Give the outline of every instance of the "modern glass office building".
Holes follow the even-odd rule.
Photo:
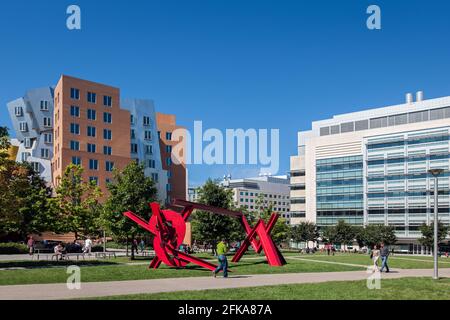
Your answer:
[[[409,93],[404,104],[335,116],[331,119],[313,122],[311,130],[298,133],[298,155],[291,158],[291,213],[299,213],[291,218],[291,223],[296,224],[305,220],[315,222],[321,227],[336,224],[340,219],[355,225],[381,224],[394,226],[400,243],[409,252],[421,252],[424,248],[418,245],[417,239],[421,236],[419,228],[423,223],[430,224],[433,218],[434,202],[434,180],[428,172],[430,169],[441,168],[447,171],[439,178],[439,219],[446,224],[450,224],[449,195],[449,173],[450,97],[424,100],[422,92],[418,92],[416,100]],[[302,192],[295,189],[300,183],[304,186]]]

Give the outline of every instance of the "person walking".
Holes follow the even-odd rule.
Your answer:
[[[34,254],[35,242],[32,236],[30,236],[28,241],[27,242],[27,246],[29,251],[29,255],[33,255]]]
[[[220,242],[219,242],[216,249],[218,257],[219,265],[213,272],[213,276],[216,277],[217,273],[221,271],[222,269],[223,273],[223,277],[226,278],[228,277],[228,264],[227,259],[225,254],[228,252],[228,248],[226,244],[226,241],[224,239]]]
[[[90,256],[92,247],[92,241],[90,237],[88,237],[85,241],[84,247],[83,249],[83,253],[88,253]]]
[[[378,262],[380,257],[380,250],[379,250],[377,245],[375,245],[372,251],[371,256],[373,263],[373,272],[379,272]]]
[[[388,263],[389,252],[390,254],[389,248],[383,243],[382,242],[380,252],[382,263],[381,269],[380,272],[384,272],[383,271],[386,267],[386,273],[388,273],[390,272],[389,267],[387,261]]]
[[[145,247],[145,243],[144,239],[141,239],[140,244],[141,253],[144,253]]]

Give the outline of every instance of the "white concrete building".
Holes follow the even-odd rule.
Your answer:
[[[290,195],[289,180],[287,176],[261,176],[261,177],[238,179],[233,180],[229,179],[222,182],[223,186],[233,189],[234,202],[239,206],[246,207],[249,212],[256,212],[261,205],[266,208],[272,203],[274,213],[278,213],[289,222],[290,216],[289,212],[290,202]],[[260,200],[262,200],[262,204],[258,205]]]
[[[440,221],[450,224],[449,195],[449,179],[450,97],[424,100],[422,92],[418,92],[414,102],[412,94],[408,94],[404,104],[339,115],[327,120],[312,122],[312,130],[298,132],[298,154],[291,158],[291,223],[295,224],[305,220],[314,222],[321,226],[333,225],[342,219],[354,225],[381,224],[394,226],[400,243],[404,244],[404,249],[414,253],[423,250],[416,241],[421,235],[419,228],[423,223],[429,224],[433,218],[434,201],[433,196],[434,181],[428,170],[434,168],[442,168],[448,171],[440,177],[439,214]]]

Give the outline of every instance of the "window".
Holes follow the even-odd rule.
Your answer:
[[[105,123],[112,123],[112,114],[110,113],[105,112],[103,115],[105,116],[103,118]]]
[[[15,115],[19,117],[22,116],[23,116],[23,108],[21,107],[15,107]]]
[[[71,106],[70,111],[70,115],[73,117],[79,117],[80,115],[80,108],[77,106]]]
[[[98,160],[94,159],[90,159],[89,162],[89,169],[92,170],[98,170]]]
[[[320,136],[325,136],[330,134],[330,127],[324,127],[320,128]]]
[[[73,134],[79,135],[80,133],[80,128],[79,124],[71,123],[70,128],[70,132]]]
[[[88,109],[87,112],[87,116],[88,120],[96,120],[96,111],[92,109]]]
[[[428,110],[424,111],[409,113],[408,118],[409,116],[409,123],[415,123],[419,122],[428,121],[429,113],[428,115]]]
[[[150,126],[150,118],[151,117],[145,116],[143,118],[143,125],[146,126]]]
[[[44,148],[42,149],[41,150],[41,158],[48,159],[50,158],[50,153],[49,149]]]
[[[51,127],[51,118],[49,117],[44,117],[43,120],[44,127]]]
[[[72,164],[77,165],[81,165],[81,161],[80,157],[72,157]]]
[[[70,149],[75,151],[79,151],[80,149],[80,145],[78,141],[72,141],[74,140],[70,141]]]
[[[172,184],[167,184],[166,187],[166,191],[170,192],[172,190],[171,185]]]
[[[92,176],[90,178],[89,176],[89,180],[92,184],[93,183],[98,186],[98,177]]]
[[[110,172],[113,171],[114,166],[114,162],[108,161],[106,161],[105,164],[106,171]]]
[[[347,122],[349,123],[345,123],[341,124],[341,133],[353,132],[354,130],[354,122]]]
[[[78,100],[80,99],[80,93],[79,89],[73,88],[71,88],[71,99]]]
[[[87,146],[87,152],[91,153],[95,153],[96,151],[96,146],[97,145],[93,144],[88,143]]]
[[[112,147],[108,146],[104,146],[103,149],[104,156],[105,155],[112,155]]]
[[[20,122],[19,125],[19,130],[22,132],[27,132],[28,130],[28,126],[26,122]]]
[[[103,132],[103,136],[105,140],[112,140],[112,131],[107,129],[104,129]]]
[[[48,105],[49,103],[48,101],[42,100],[40,102],[40,110],[43,111],[48,111],[49,109]]]
[[[39,173],[40,171],[40,164],[37,162],[32,162],[31,164],[34,171],[34,172]]]
[[[131,153],[137,153],[138,151],[137,152],[138,148],[138,145],[134,143],[132,143],[131,146]]]
[[[167,153],[171,153],[172,151],[172,146],[166,146],[166,151]]]
[[[378,118],[370,119],[370,128],[373,129],[378,128],[387,127],[387,117],[380,117],[382,118]]]
[[[29,138],[27,138],[24,140],[25,148],[31,148],[32,146],[32,140]]]
[[[156,182],[158,182],[159,178],[159,177],[158,173],[152,173],[151,175],[151,179]]]
[[[151,131],[146,130],[145,133],[145,140],[151,140]]]
[[[153,153],[153,146],[151,145],[146,145],[145,148],[145,153],[149,155],[152,155]]]
[[[91,103],[95,104],[96,102],[96,93],[90,92],[88,92],[87,95],[87,100],[90,104]]]
[[[135,139],[136,138],[135,131],[134,129],[131,129],[130,136],[131,134],[131,139]]]
[[[52,138],[52,134],[50,133],[45,133],[44,136],[44,143],[49,144],[51,144],[53,139]]]
[[[96,128],[91,126],[88,126],[87,129],[87,136],[92,137],[96,137]]]
[[[147,162],[147,166],[150,168],[155,168],[156,166],[156,161],[154,160],[148,160]]]
[[[22,162],[26,162],[29,156],[30,157],[31,157],[31,153],[27,152],[22,152],[21,157]]]
[[[133,124],[134,124],[134,116],[132,115],[130,115],[130,123]]]
[[[360,131],[367,130],[369,126],[369,124],[368,120],[362,120],[360,121],[356,121],[355,124],[355,131]]]
[[[106,106],[111,107],[112,105],[112,97],[110,96],[104,96],[103,99],[103,105]]]
[[[172,161],[170,157],[169,157],[167,158],[166,159],[166,163],[169,167],[172,163]]]
[[[166,140],[170,141],[171,139],[172,141],[172,133],[170,132],[166,132]]]

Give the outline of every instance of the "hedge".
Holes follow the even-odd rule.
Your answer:
[[[0,254],[6,255],[7,254],[23,254],[28,253],[28,249],[26,245],[25,244],[15,243],[0,243]]]

